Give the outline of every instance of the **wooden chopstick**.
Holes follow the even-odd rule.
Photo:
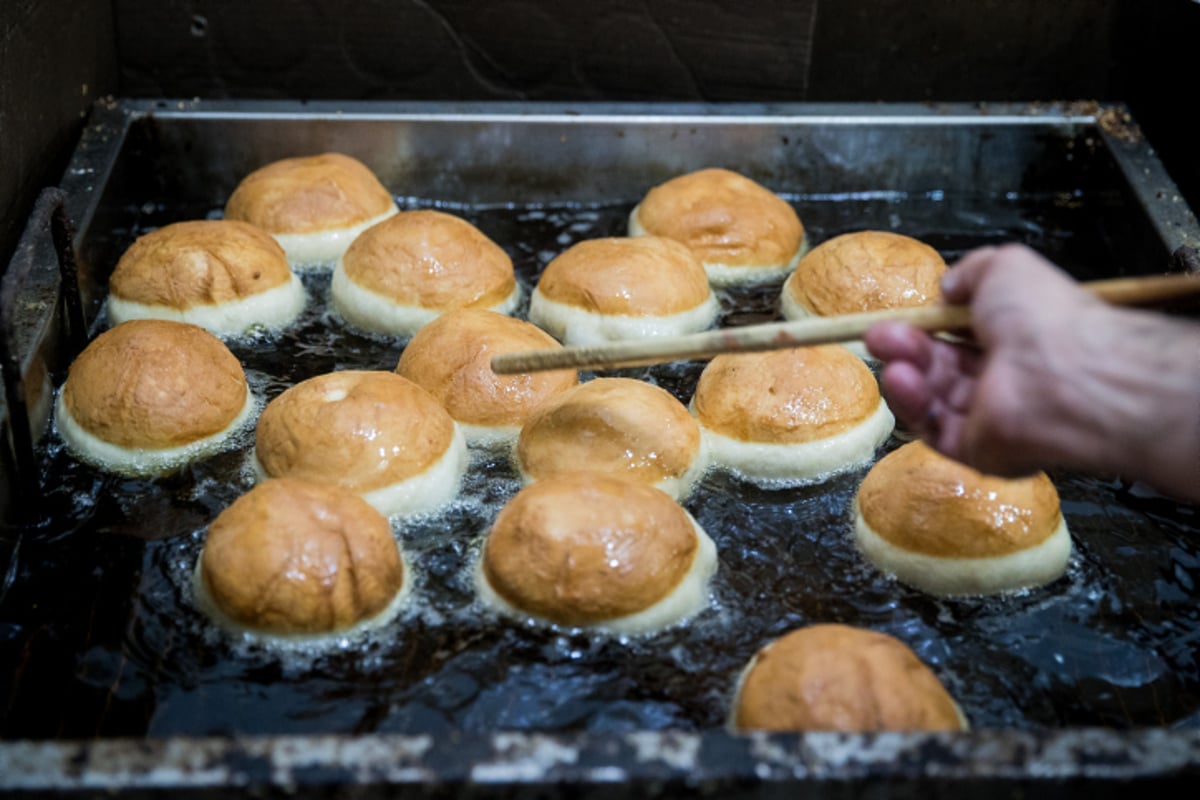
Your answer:
[[[971,323],[969,307],[964,306],[938,305],[878,311],[714,330],[690,335],[618,341],[592,346],[573,346],[552,350],[530,351],[496,355],[491,362],[492,370],[499,375],[561,369],[611,369],[647,365],[679,360],[703,359],[726,353],[750,352],[860,340],[870,326],[881,321],[900,321],[928,331],[949,332],[968,330]],[[1112,305],[1138,305],[1200,295],[1200,273],[1180,273],[1089,282],[1080,285]]]

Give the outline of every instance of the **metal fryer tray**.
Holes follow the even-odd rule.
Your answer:
[[[177,103],[160,101],[99,106],[62,183],[69,214],[78,223],[83,309],[93,323],[114,259],[140,230],[175,219],[203,216],[217,210],[241,175],[274,157],[341,148],[368,162],[392,190],[418,204],[436,201],[503,226],[538,209],[564,217],[545,246],[516,254],[526,286],[577,210],[596,236],[607,232],[649,186],[682,171],[720,162],[786,193],[798,205],[815,241],[855,227],[895,227],[928,240],[950,258],[970,246],[1016,236],[1047,250],[1081,278],[1162,270],[1178,247],[1197,245],[1197,225],[1121,106],[1004,107],[604,107],[413,106]],[[704,712],[686,730],[540,731],[527,726],[501,733],[481,729],[356,733],[351,725],[297,737],[272,729],[232,740],[197,738],[185,726],[163,732],[122,723],[87,731],[79,713],[59,725],[74,737],[105,736],[97,742],[51,740],[0,744],[0,786],[83,792],[109,787],[206,791],[247,784],[335,791],[342,782],[359,781],[380,792],[399,786],[433,792],[474,782],[478,791],[547,793],[617,783],[641,794],[685,786],[728,794],[783,791],[795,781],[819,793],[837,793],[860,781],[905,779],[902,791],[923,795],[977,784],[998,793],[1014,787],[1049,791],[1057,781],[1091,777],[1172,779],[1194,772],[1200,738],[1164,725],[1195,725],[1195,668],[1173,687],[1177,705],[1161,714],[1034,719],[962,736],[728,736]],[[1195,528],[1186,509],[1121,488],[1063,476],[1071,502],[1096,505],[1131,529],[1162,533],[1150,520],[1167,519],[1176,549]],[[44,379],[29,382],[34,424],[66,359],[54,292],[25,297],[17,348],[28,366],[42,358]],[[92,545],[98,557],[137,562],[131,577],[98,582],[97,601],[140,590],[140,541]],[[748,293],[728,301],[727,324],[771,316],[771,297]],[[70,532],[24,525],[26,557]],[[26,622],[20,584],[0,604],[3,621]],[[6,737],[49,735],[15,727],[29,712],[10,698]],[[65,677],[92,681],[104,669],[87,663],[85,652]],[[119,507],[129,517],[158,512],[153,498]],[[680,394],[690,373],[652,375]],[[211,499],[191,511],[195,528],[214,507]],[[74,480],[50,454],[51,480]],[[1133,729],[1052,728],[1075,721]],[[95,703],[89,692],[68,691],[69,697]],[[785,519],[789,504],[767,499]],[[112,737],[150,734],[149,742]],[[710,489],[719,493],[731,488],[717,480]],[[1194,639],[1185,639],[1184,654],[1195,651]]]

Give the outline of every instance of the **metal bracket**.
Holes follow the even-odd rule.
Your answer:
[[[1200,251],[1193,247],[1186,245],[1181,245],[1171,254],[1171,266],[1173,271],[1200,273]]]
[[[65,208],[65,194],[53,186],[43,190],[36,202],[8,268],[0,282],[0,361],[8,412],[9,445],[14,476],[14,490],[25,498],[37,497],[40,483],[34,446],[35,438],[28,407],[24,356],[17,347],[16,305],[38,264],[39,243],[49,236],[56,254],[60,280],[59,298],[66,323],[68,341],[76,353],[86,344],[87,332],[73,242],[74,230]]]

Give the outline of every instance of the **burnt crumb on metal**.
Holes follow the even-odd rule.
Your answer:
[[[1088,116],[1093,117],[1097,116],[1102,112],[1102,108],[1099,102],[1094,100],[1080,100],[1062,104],[1058,107],[1063,115],[1076,116]]]
[[[470,777],[473,782],[487,783],[502,782],[531,782],[545,779],[546,775],[559,765],[573,765],[579,761],[579,752],[571,741],[556,737],[534,734],[496,734],[493,739],[494,757],[485,763],[477,763],[471,768]]]
[[[966,734],[811,734],[638,733],[639,745],[629,736],[505,734],[436,740],[424,736],[308,737],[295,736],[222,739],[117,740],[105,742],[18,742],[0,748],[0,789],[47,791],[68,790],[180,791],[225,788],[253,795],[272,788],[293,791],[352,785],[377,797],[400,788],[448,791],[469,785],[477,796],[512,796],[512,790],[528,790],[540,797],[577,797],[580,791],[599,791],[616,783],[643,796],[655,796],[654,787],[684,786],[715,791],[731,782],[753,782],[761,789],[836,787],[843,792],[889,780],[945,788],[959,781],[997,781],[1020,780],[1043,789],[1057,781],[1102,778],[1126,781],[1143,777],[1180,777],[1200,775],[1200,732],[1190,731],[1083,729],[1040,733],[995,730]],[[667,750],[693,739],[706,757],[696,763],[659,761],[649,770],[632,762],[631,754],[639,749]],[[902,796],[928,796],[915,791]]]
[[[641,763],[650,762],[658,762],[678,770],[693,771],[696,767],[702,741],[697,735],[680,732],[666,731],[664,732],[638,732],[629,734],[627,738],[634,747],[637,761]]]
[[[1180,245],[1172,254],[1170,264],[1172,270],[1191,272],[1195,273],[1200,271],[1200,251],[1195,247],[1184,245]]]
[[[1098,118],[1103,111],[1103,107],[1097,100],[1085,99],[1072,101],[1036,101],[1025,103],[1022,108],[1025,114],[1033,116],[1041,116],[1049,114],[1061,116],[1065,118],[1078,117],[1085,117]]]
[[[1124,142],[1131,144],[1142,143],[1143,137],[1141,130],[1134,121],[1128,110],[1121,107],[1104,107],[1097,116],[1097,123],[1103,131]]]
[[[81,776],[88,765],[88,751],[82,748],[78,748],[66,754],[64,762],[65,770],[65,774],[73,776]]]

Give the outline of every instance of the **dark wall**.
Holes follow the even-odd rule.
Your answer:
[[[121,67],[121,93],[135,96],[571,100],[1037,101],[1094,99],[1128,101],[1193,207],[1200,207],[1200,163],[1179,109],[1196,100],[1200,61],[1192,52],[1200,38],[1200,3],[1193,0],[923,0],[593,0],[584,4],[543,0],[366,0],[347,5],[308,0],[231,3],[218,0],[114,0]]]
[[[1115,51],[1117,63],[1111,95],[1128,101],[1136,118],[1193,210],[1200,214],[1200,131],[1194,116],[1200,103],[1200,0],[1157,0],[1153,2],[1124,0],[1118,22],[1119,44]]]
[[[805,96],[816,0],[592,0],[588,2],[551,2],[547,0],[368,0],[351,4],[304,0],[234,3],[217,0],[115,0],[123,93],[142,96],[564,100],[679,100],[801,99]]]
[[[754,100],[1026,100],[1108,98],[1121,31],[1117,29],[1120,8],[1133,0],[923,0],[823,0],[594,0],[585,4],[542,0],[369,0],[352,4],[332,4],[318,0],[279,0],[237,4],[215,0],[115,0],[123,93],[144,96],[382,98]],[[1158,0],[1142,6],[1197,5],[1189,0]]]
[[[958,101],[1012,100],[1019,101],[1095,99],[1126,102],[1193,209],[1200,210],[1200,132],[1184,120],[1200,98],[1200,0],[1058,0],[1054,3],[1023,0],[924,0],[859,0],[837,3],[826,0],[818,9],[807,100]]]
[[[854,2],[823,2],[819,10],[808,98],[814,100],[953,101],[1010,100],[1017,101],[1107,98],[1113,62],[1114,25],[1118,3],[1111,0],[930,0],[858,0]]]
[[[97,98],[117,91],[117,68],[110,0],[0,0],[0,272],[6,264],[38,190],[58,181],[91,104]]]

